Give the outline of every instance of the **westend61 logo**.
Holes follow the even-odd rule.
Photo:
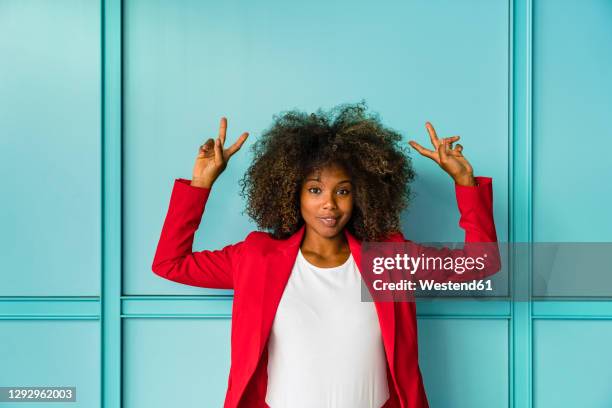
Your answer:
[[[383,291],[387,290],[394,291],[398,290],[405,291],[405,290],[412,291],[422,290],[423,291],[430,291],[434,290],[439,291],[493,291],[493,288],[491,280],[473,280],[469,282],[443,282],[441,283],[431,279],[424,280],[420,279],[416,281],[406,279],[402,279],[398,282],[386,282],[381,279],[373,280],[373,289],[377,291]]]

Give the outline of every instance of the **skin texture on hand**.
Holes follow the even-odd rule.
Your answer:
[[[463,145],[457,144],[453,149],[452,144],[458,140],[461,136],[455,136],[439,139],[433,126],[430,122],[426,122],[426,128],[429,134],[430,140],[434,149],[432,150],[425,148],[412,139],[408,143],[423,156],[430,158],[435,162],[446,172],[450,175],[457,184],[465,186],[476,186],[476,181],[473,176],[473,168],[463,154]]]
[[[248,136],[248,132],[244,132],[233,145],[224,150],[227,128],[227,119],[223,116],[220,121],[220,125],[218,137],[214,141],[211,137],[202,145],[201,145],[194,165],[191,185],[204,188],[211,188],[214,182],[225,169],[229,160],[242,146]]]

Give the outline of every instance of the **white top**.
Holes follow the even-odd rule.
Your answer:
[[[344,265],[330,268],[323,268],[312,265],[304,257],[300,250],[278,307],[270,335],[268,347],[268,381],[265,401],[272,408],[379,408],[390,398],[386,374],[386,362],[379,323],[374,303],[361,301],[361,277],[351,253]]]

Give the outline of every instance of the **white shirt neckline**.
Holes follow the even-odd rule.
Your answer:
[[[346,268],[353,259],[352,253],[350,253],[348,258],[343,264],[333,267],[320,267],[313,264],[306,259],[303,254],[300,247],[298,253],[299,258],[306,263],[307,266],[315,270],[325,272],[329,272],[338,271]]]

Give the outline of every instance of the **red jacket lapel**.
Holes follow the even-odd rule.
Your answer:
[[[259,354],[260,356],[266,343],[270,332],[277,308],[297,257],[299,248],[306,228],[303,225],[299,230],[287,239],[278,241],[276,250],[272,250],[267,257],[264,274],[264,283],[261,313],[262,312],[259,341]]]

